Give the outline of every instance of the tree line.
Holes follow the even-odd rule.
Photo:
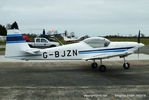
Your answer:
[[[6,27],[0,24],[0,36],[6,36],[7,34],[7,30],[12,29],[19,29],[17,22],[15,20],[15,22],[11,24],[7,24],[7,26]]]

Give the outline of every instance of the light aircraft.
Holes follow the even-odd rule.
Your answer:
[[[71,44],[59,46],[60,47],[48,48],[44,49],[30,48],[27,43],[22,36],[22,35],[19,30],[9,30],[7,35],[6,48],[5,57],[18,59],[27,60],[87,60],[92,60],[93,62],[90,66],[94,69],[98,67],[96,60],[100,60],[100,62],[99,71],[104,72],[106,71],[106,66],[102,64],[102,60],[104,59],[113,57],[118,56],[121,58],[124,58],[124,63],[123,65],[124,69],[129,69],[130,65],[126,60],[125,57],[126,57],[131,54],[135,51],[144,46],[144,44],[140,43],[140,33],[139,31],[138,42],[113,42],[108,40],[108,39],[100,37],[94,37],[88,38],[78,43]]]
[[[75,37],[67,38],[69,37],[63,36],[64,40],[64,41],[68,42],[72,42],[79,41],[79,39]]]

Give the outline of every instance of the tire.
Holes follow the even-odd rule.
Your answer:
[[[29,44],[29,47],[33,48],[33,46]]]
[[[130,68],[130,64],[128,63],[124,63],[123,66],[124,69],[129,69]]]
[[[100,73],[101,72],[105,72],[107,70],[105,65],[101,65],[99,68]]]
[[[93,68],[91,69],[95,69],[99,66],[98,65],[95,61],[94,63],[92,63],[91,67]]]
[[[50,48],[55,47],[57,46],[55,45],[51,45]]]

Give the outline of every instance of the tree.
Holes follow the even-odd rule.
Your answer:
[[[6,27],[7,30],[11,29],[11,24],[7,24]]]
[[[143,34],[141,34],[141,37],[147,37]]]
[[[7,35],[7,31],[5,27],[5,26],[0,25],[0,35],[5,36]]]
[[[11,29],[19,29],[17,22],[16,21],[11,25]]]

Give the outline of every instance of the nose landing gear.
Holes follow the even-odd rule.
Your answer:
[[[123,66],[124,69],[129,69],[130,68],[130,64],[128,63],[124,63]]]
[[[130,65],[126,60],[124,56],[124,61],[123,68],[125,69],[129,69],[130,67]]]

